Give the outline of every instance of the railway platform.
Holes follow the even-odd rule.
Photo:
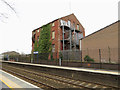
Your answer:
[[[119,74],[118,70],[111,70],[99,69],[89,68],[77,67],[73,67],[59,66],[50,65],[38,64],[29,63],[19,62],[5,61],[0,60],[0,62],[12,63],[15,64],[22,65],[35,66],[39,67],[50,68],[59,69],[66,70],[79,71],[87,72],[94,73],[105,74],[116,75],[116,76],[120,75],[120,72]]]
[[[4,88],[3,89],[13,90],[21,88],[24,89],[30,89],[39,90],[43,90],[38,87],[23,80],[8,73],[2,70],[0,70],[0,89]]]
[[[71,79],[85,81],[83,82],[95,83],[103,85],[106,85],[108,87],[114,87],[118,88],[119,86],[120,73],[116,70],[117,71],[113,70],[108,70],[100,69],[86,68],[78,67],[80,68],[72,67],[57,66],[51,65],[35,64],[31,63],[17,62],[5,61],[0,61],[1,62],[2,62],[3,65],[2,65],[4,68],[4,65],[12,66],[21,68],[33,70],[37,72],[47,73],[53,75],[57,75],[62,77],[69,78]]]

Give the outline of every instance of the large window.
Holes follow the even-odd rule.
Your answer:
[[[55,44],[53,44],[52,47],[52,52],[55,52]]]
[[[71,23],[69,19],[68,21],[68,25],[70,28]]]
[[[79,30],[79,24],[77,24],[77,30]]]
[[[53,31],[52,34],[52,39],[56,38],[55,37],[55,31]]]

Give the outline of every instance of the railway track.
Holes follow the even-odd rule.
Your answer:
[[[118,87],[113,87],[100,84],[93,83],[84,81],[76,80],[64,77],[59,76],[57,75],[53,75],[45,73],[40,73],[32,71],[19,68],[18,68],[11,66],[4,66],[3,70],[8,71],[6,72],[11,72],[16,74],[17,72],[18,76],[20,74],[22,76],[24,76],[28,78],[28,76],[31,81],[39,82],[36,80],[40,80],[40,83],[44,83],[44,85],[48,85],[48,88],[54,89],[65,88],[74,88],[89,89],[98,89],[96,88],[102,89],[111,88],[109,89],[116,90],[117,88]],[[54,84],[49,84],[52,82]],[[10,69],[9,71],[7,70]],[[34,80],[33,78],[34,76]],[[37,86],[39,86],[38,84]],[[41,78],[43,79],[40,79]],[[57,84],[59,85],[56,85]]]
[[[14,75],[19,77],[37,86],[38,86],[43,89],[49,89],[56,90],[56,88],[51,86],[44,83],[42,83],[39,81],[29,77],[23,75],[10,70],[4,69],[2,67],[2,71],[3,70]]]

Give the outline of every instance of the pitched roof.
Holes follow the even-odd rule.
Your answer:
[[[81,40],[90,36],[98,32],[103,30],[108,27],[109,27],[118,22],[120,22],[120,20],[119,20],[115,22],[99,30],[92,33],[88,35],[83,38],[81,38]]]
[[[69,17],[69,16],[74,15],[75,16],[74,13],[59,18],[61,18],[56,19],[48,23],[47,24],[49,24],[59,19],[62,19],[62,18]],[[33,30],[34,31],[40,28],[45,25],[42,25],[42,26]],[[76,18],[78,20],[78,19]],[[45,24],[46,25],[46,24]]]
[[[20,55],[18,52],[14,51],[11,51],[2,53],[4,55]]]

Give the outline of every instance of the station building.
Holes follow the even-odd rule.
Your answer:
[[[83,38],[84,36],[85,38],[85,32],[84,28],[74,14],[70,14],[70,15],[65,16],[52,21],[52,22],[47,23],[50,24],[51,24],[51,34],[52,48],[52,52],[56,52],[58,53],[62,51],[69,50],[79,50],[79,39]],[[42,26],[32,31],[32,52],[34,49],[35,40],[39,41],[39,37]],[[57,59],[59,56],[59,54],[57,54]]]

